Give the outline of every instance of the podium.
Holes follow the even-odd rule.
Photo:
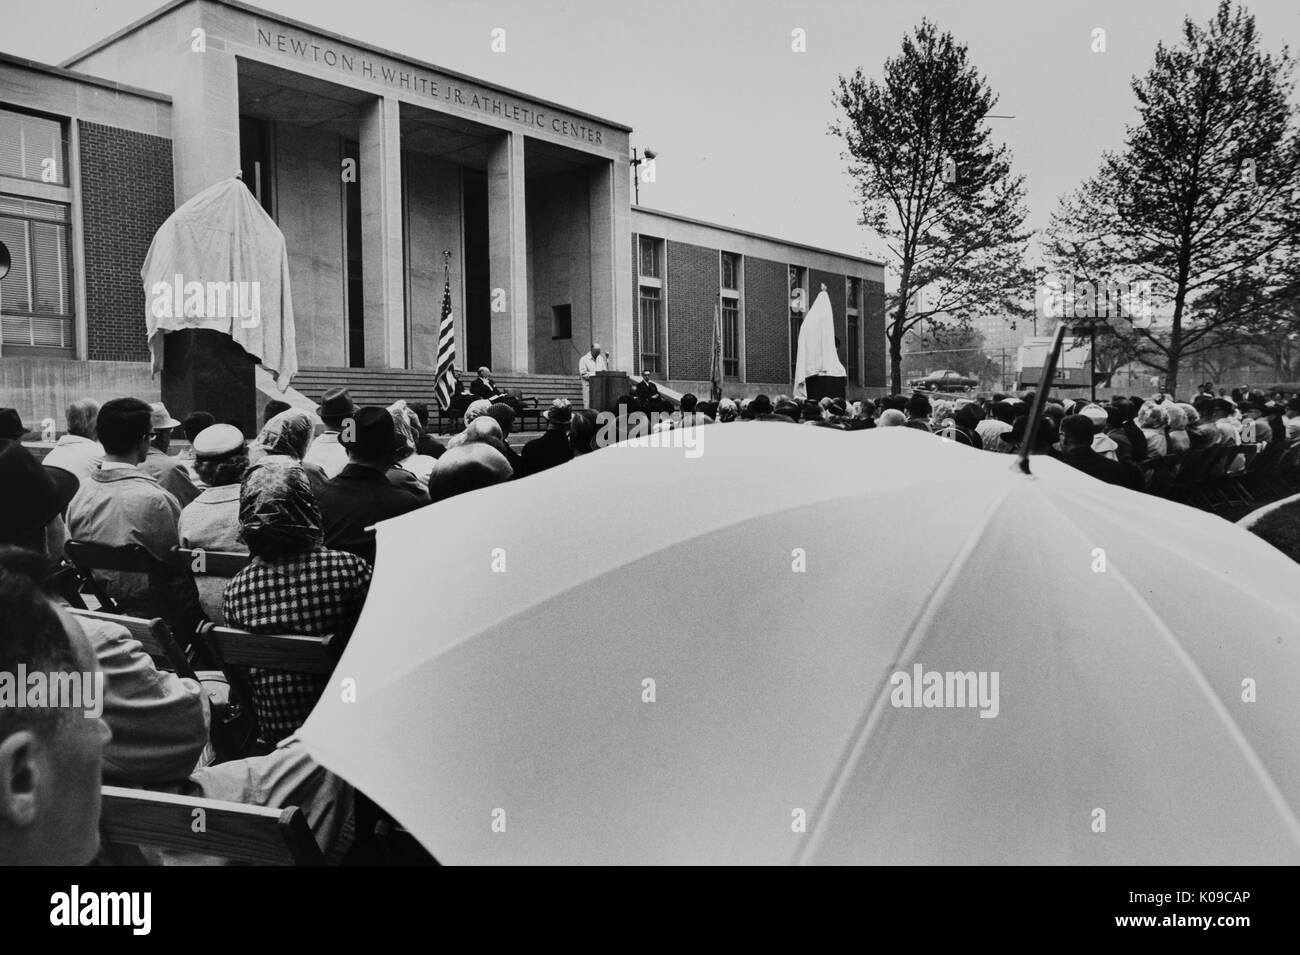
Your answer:
[[[595,373],[588,383],[590,393],[587,406],[596,411],[617,412],[617,398],[631,392],[630,379],[628,373],[621,371],[602,371]]]

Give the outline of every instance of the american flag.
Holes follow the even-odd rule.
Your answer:
[[[441,409],[446,410],[450,407],[452,396],[455,392],[457,383],[454,371],[455,351],[454,326],[448,269],[446,277],[440,324],[438,350],[438,364],[436,384],[436,397]]]

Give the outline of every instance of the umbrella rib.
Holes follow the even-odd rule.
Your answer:
[[[1247,763],[1261,783],[1296,845],[1300,847],[1300,822],[1290,804],[1259,755],[1244,734],[1228,709],[1181,642],[1158,615],[1138,589],[1112,562],[1108,561],[1107,573],[1116,575],[1117,580],[1139,606],[1188,673],[1246,759]],[[1057,508],[1057,512],[1065,522],[1087,545],[1091,543],[1084,531],[1069,515]]]
[[[796,864],[807,864],[819,847],[825,832],[825,825],[842,795],[852,771],[885,712],[892,672],[885,672],[877,686],[872,705],[865,710],[846,747],[832,778],[819,799],[812,826],[794,860]],[[925,624],[932,620],[938,606],[951,589],[990,525],[1012,495],[1011,488],[995,501],[987,514],[971,532],[922,607],[900,645],[896,660],[900,662],[906,661],[918,650],[928,634]]]

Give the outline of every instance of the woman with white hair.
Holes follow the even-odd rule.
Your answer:
[[[400,400],[387,408],[394,421],[397,439],[393,467],[406,471],[414,475],[421,485],[427,487],[436,459],[429,455],[418,453],[417,449],[422,428],[417,413],[408,406],[406,400]]]
[[[938,400],[933,402],[930,417],[931,431],[938,432],[951,429],[955,426],[954,418],[955,408],[954,402],[947,400]]]
[[[1168,442],[1165,430],[1168,425],[1168,416],[1164,406],[1148,400],[1140,408],[1136,417],[1136,423],[1146,439],[1149,459],[1167,455],[1169,450]]]
[[[718,405],[718,422],[723,423],[732,422],[736,420],[738,416],[738,408],[734,400],[727,398],[722,398]]]
[[[1187,431],[1189,420],[1187,410],[1190,406],[1177,403],[1169,403],[1165,407],[1168,423],[1167,440],[1169,453],[1184,452],[1190,449],[1190,436]]]

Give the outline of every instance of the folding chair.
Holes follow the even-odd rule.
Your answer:
[[[1151,493],[1160,496],[1166,496],[1171,488],[1182,466],[1187,451],[1174,451],[1162,457],[1153,460],[1149,458],[1143,465],[1146,489]]]
[[[1300,442],[1286,448],[1282,455],[1277,468],[1276,477],[1281,490],[1285,493],[1289,493],[1300,481]]]
[[[1185,503],[1190,503],[1192,490],[1205,472],[1208,465],[1212,463],[1212,448],[1192,448],[1185,452],[1167,491],[1169,498]]]
[[[169,561],[174,568],[187,571],[196,576],[209,576],[231,578],[250,564],[253,558],[249,553],[219,551],[200,548],[185,548],[177,546],[172,549]]]
[[[216,582],[223,592],[228,581],[250,564],[253,558],[247,553],[221,551],[202,548],[187,548],[176,546],[168,554],[168,564],[178,576],[189,576],[194,579],[201,605],[204,599],[202,595],[206,585],[200,582],[205,578],[212,578],[208,583]],[[215,612],[216,619],[222,619],[219,607]]]
[[[1243,479],[1252,496],[1267,493],[1276,478],[1278,467],[1286,450],[1280,441],[1269,441],[1255,457]]]
[[[1243,468],[1235,473],[1229,472],[1225,475],[1227,488],[1236,494],[1238,505],[1243,506],[1254,501],[1254,497],[1247,488],[1246,482],[1260,453],[1260,444],[1250,443],[1239,446],[1239,452],[1243,460]],[[1235,456],[1228,458],[1230,468]]]
[[[148,613],[164,619],[183,646],[189,646],[193,634],[204,617],[193,578],[187,571],[178,573],[139,544],[107,545],[93,542],[70,540],[65,546],[66,555],[100,603],[99,610],[120,615],[127,610],[113,597],[95,571],[113,571],[145,574],[149,579]]]
[[[84,610],[88,609],[82,594],[82,588],[86,585],[77,569],[69,563],[65,563],[51,576],[50,581],[51,588],[65,600],[71,608]]]
[[[217,856],[250,864],[292,866],[323,866],[325,861],[304,814],[297,806],[278,809],[109,786],[102,786],[101,832],[111,846],[152,847]]]
[[[172,635],[165,622],[160,617],[149,620],[136,617],[72,608],[70,612],[77,618],[110,622],[126,628],[155,662],[163,668],[173,670],[178,676],[195,680],[199,679],[190,661]]]
[[[195,639],[217,663],[229,681],[232,702],[237,703],[242,713],[247,713],[254,725],[252,736],[244,743],[242,755],[248,755],[260,734],[260,727],[251,689],[243,668],[253,667],[330,677],[337,659],[330,647],[331,637],[279,634],[258,634],[206,622],[196,632]]]
[[[1240,452],[1240,445],[1224,444],[1210,448],[1210,460],[1202,477],[1196,486],[1203,501],[1203,506],[1212,509],[1217,509],[1221,503],[1228,504],[1232,503],[1223,490],[1228,481],[1227,470],[1230,464]],[[1217,493],[1219,500],[1214,500]]]

